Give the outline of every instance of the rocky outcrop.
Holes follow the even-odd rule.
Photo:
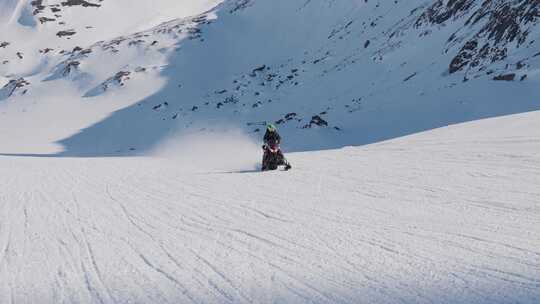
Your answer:
[[[2,100],[10,97],[17,93],[19,90],[23,96],[27,91],[28,90],[24,88],[30,84],[28,81],[23,78],[19,78],[17,79],[13,79],[8,82],[4,87],[0,89],[0,100]]]
[[[428,7],[416,21],[416,28],[426,24],[429,25],[438,24],[442,24],[448,21],[448,20],[457,18],[467,13],[469,9],[473,6],[475,0],[436,0],[435,3]]]
[[[68,0],[66,1],[61,3],[63,7],[64,6],[75,6],[92,7],[98,7],[102,6],[100,4],[92,3],[88,1],[82,0]]]
[[[84,97],[93,97],[98,96],[106,92],[110,89],[116,87],[123,87],[129,79],[131,79],[130,75],[133,73],[129,71],[119,71],[113,76],[109,78],[102,83],[98,86],[92,89],[85,94]]]
[[[513,81],[515,79],[516,75],[517,74],[511,73],[509,74],[499,75],[494,77],[493,80],[500,81]]]
[[[231,6],[229,10],[230,13],[234,13],[238,11],[242,10],[252,5],[254,1],[255,0],[235,0],[237,1],[232,1]]]
[[[506,59],[509,47],[520,47],[525,44],[532,27],[538,24],[540,16],[540,0],[517,0],[513,1],[501,0],[438,0],[424,11],[416,21],[415,28],[436,25],[443,25],[451,21],[464,23],[448,40],[449,49],[457,44],[463,43],[458,52],[449,64],[449,72],[453,73],[466,69],[476,68],[481,71],[491,64]]]

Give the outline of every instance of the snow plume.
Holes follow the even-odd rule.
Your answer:
[[[204,130],[197,133],[183,134],[166,140],[151,153],[154,157],[164,158],[175,161],[185,169],[229,171],[245,171],[254,170],[258,168],[262,155],[262,150],[256,140],[239,130],[209,131]]]

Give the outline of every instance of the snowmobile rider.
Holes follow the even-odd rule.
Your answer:
[[[264,143],[263,148],[266,154],[267,148],[273,145],[271,144],[277,144],[278,146],[281,142],[281,137],[277,131],[277,128],[272,124],[268,124],[267,127],[266,132],[264,136]],[[290,163],[287,161],[282,152],[280,148],[279,153],[280,157],[283,161],[285,166],[286,166],[286,170],[290,169],[291,167]]]
[[[266,132],[264,136],[264,143],[267,147],[268,146],[272,143],[278,144],[278,146],[281,142],[281,137],[277,131],[277,128],[272,124],[268,124],[267,127]]]

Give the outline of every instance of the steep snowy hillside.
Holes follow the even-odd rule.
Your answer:
[[[90,156],[144,153],[172,134],[230,128],[241,129],[258,136],[265,123],[276,122],[288,140],[284,145],[291,150],[310,150],[368,143],[463,121],[540,109],[539,72],[540,62],[539,1],[535,0],[338,1],[242,0],[214,1],[25,1],[2,0],[1,5],[11,9],[2,15],[3,28],[0,44],[0,80],[6,84],[0,91],[0,127],[2,131],[2,153],[55,153]]]
[[[450,127],[374,145],[331,151],[290,154],[293,171],[260,173],[251,171],[258,155],[246,144],[233,140],[239,148],[226,154],[228,140],[206,143],[218,151],[209,153],[221,162],[215,167],[200,166],[209,160],[205,153],[177,159],[139,157],[129,158],[0,157],[0,303],[293,303],[414,303],[537,304],[540,300],[540,111]],[[223,159],[239,154],[241,162],[224,166]],[[180,151],[194,151],[188,143]]]
[[[59,0],[0,0],[0,7],[2,11],[0,21],[0,28],[2,32],[0,39],[0,49],[4,49],[0,56],[2,63],[0,70],[10,77],[26,77],[30,75],[45,74],[50,72],[51,65],[75,49],[88,47],[98,41],[115,39],[120,36],[132,34],[140,30],[145,30],[164,22],[180,17],[190,16],[205,11],[220,2],[216,0],[195,1],[185,0],[136,1],[122,0],[109,1]]]

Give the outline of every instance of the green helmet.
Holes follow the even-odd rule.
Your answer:
[[[267,124],[267,130],[271,132],[275,132],[277,130],[276,126],[270,123],[271,124]]]

